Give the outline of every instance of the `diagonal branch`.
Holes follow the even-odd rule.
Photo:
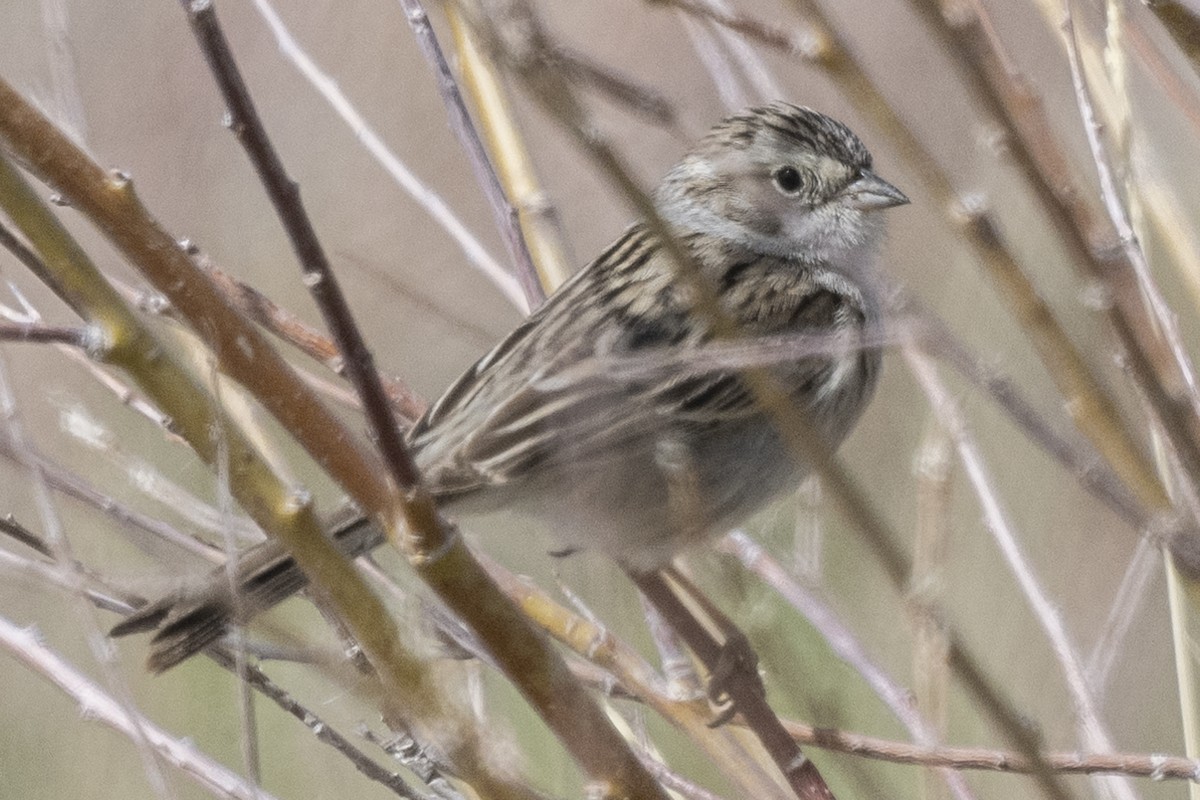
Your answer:
[[[188,6],[189,21],[229,110],[233,129],[258,174],[298,256],[307,284],[346,361],[347,372],[359,395],[390,477],[399,491],[396,499],[411,536],[402,540],[389,530],[425,582],[475,630],[504,672],[534,706],[593,782],[610,787],[615,796],[655,798],[666,795],[543,636],[533,629],[466,548],[456,531],[442,520],[391,411],[370,352],[358,328],[301,200],[297,186],[288,176],[263,127],[210,4]]]

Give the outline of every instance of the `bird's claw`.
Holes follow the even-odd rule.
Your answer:
[[[716,716],[706,724],[711,728],[716,728],[729,722],[737,712],[737,706],[727,688],[735,682],[748,681],[758,694],[765,695],[765,688],[758,670],[758,658],[744,634],[736,630],[729,632],[725,641],[721,646],[716,665],[711,673],[708,686],[708,697]]]

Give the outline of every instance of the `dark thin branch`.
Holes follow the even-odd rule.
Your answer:
[[[393,421],[372,355],[353,322],[348,304],[303,205],[297,184],[290,178],[267,136],[210,2],[193,3],[184,1],[184,7],[197,40],[223,96],[230,115],[229,126],[247,153],[286,232],[303,270],[304,281],[320,307],[325,321],[345,358],[347,371],[361,398],[377,439],[376,443],[398,486],[407,489],[418,484],[420,475],[404,445],[401,433]]]
[[[53,552],[47,543],[39,536],[17,521],[13,515],[9,513],[0,518],[0,532],[47,558],[54,558]]]
[[[775,761],[799,800],[834,800],[834,796],[814,763],[801,752],[796,743],[767,703],[761,680],[757,677],[756,665],[740,662],[731,667],[729,660],[740,647],[748,651],[748,642],[729,639],[719,643],[681,601],[661,574],[626,572],[649,602],[657,608],[710,672],[710,679],[723,694],[727,694],[735,709],[743,717]]]
[[[0,219],[0,245],[10,252],[45,285],[53,287],[56,282],[37,254],[31,249]]]
[[[402,496],[396,498],[414,539],[406,553],[424,580],[473,627],[512,682],[522,691],[591,779],[610,786],[614,794],[665,799],[665,793],[632,752],[615,728],[578,682],[544,636],[533,629],[469,553],[453,528],[441,519],[388,404],[372,358],[301,201],[297,184],[288,176],[264,129],[210,2],[185,3],[189,22],[224,98],[234,132],[250,158],[291,241],[308,286],[340,351],[345,355],[347,372],[357,391],[388,472]]]
[[[515,268],[516,274],[531,310],[535,309],[545,300],[546,296],[519,223],[518,213],[505,193],[494,167],[466,106],[456,80],[420,0],[399,0],[420,49],[435,76],[437,89],[445,107],[451,129],[466,153],[478,183],[487,198],[495,223]]]
[[[328,745],[344,757],[365,777],[386,787],[396,795],[407,800],[424,800],[427,796],[411,786],[398,774],[384,768],[325,721],[299,702],[288,692],[270,679],[260,668],[247,663],[240,672],[234,656],[222,647],[210,647],[204,652],[215,662],[230,673],[243,675],[250,686],[273,702],[284,711],[299,721],[314,734],[318,741]]]
[[[338,375],[343,375],[346,362],[337,346],[331,339],[302,321],[299,317],[276,303],[256,289],[208,263],[206,258],[200,257],[200,265],[208,273],[219,290],[240,310],[253,320],[311,357],[323,363]],[[427,403],[400,380],[380,375],[385,391],[394,410],[410,424],[423,414]]]
[[[9,322],[0,320],[0,342],[40,343],[38,344],[55,343],[64,344],[82,349],[86,349],[97,341],[97,333],[86,327],[74,327],[54,326],[37,323]]]

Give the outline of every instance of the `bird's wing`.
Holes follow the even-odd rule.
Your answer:
[[[436,492],[444,497],[464,495],[485,487],[514,482],[556,465],[601,462],[672,431],[709,430],[759,413],[753,394],[735,369],[671,369],[631,377],[627,370],[612,370],[613,363],[701,347],[711,338],[674,293],[656,307],[646,299],[665,296],[654,286],[639,286],[637,280],[613,281],[606,268],[640,262],[640,277],[650,284],[671,273],[669,266],[648,263],[663,258],[653,238],[635,227],[622,239],[451,386],[409,436]],[[738,320],[753,333],[827,329],[845,309],[845,298],[816,281],[805,280],[801,269],[790,266],[786,289],[766,303],[759,297],[754,307],[772,309],[767,317]],[[816,384],[829,369],[829,358],[808,357],[786,364],[788,388],[794,393]],[[572,310],[568,315],[555,308],[560,304]]]

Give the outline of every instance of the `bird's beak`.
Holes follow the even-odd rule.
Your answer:
[[[862,210],[877,210],[906,204],[910,202],[906,195],[894,186],[876,175],[870,171],[864,170],[858,179],[845,188],[840,194],[847,199],[853,207]]]

